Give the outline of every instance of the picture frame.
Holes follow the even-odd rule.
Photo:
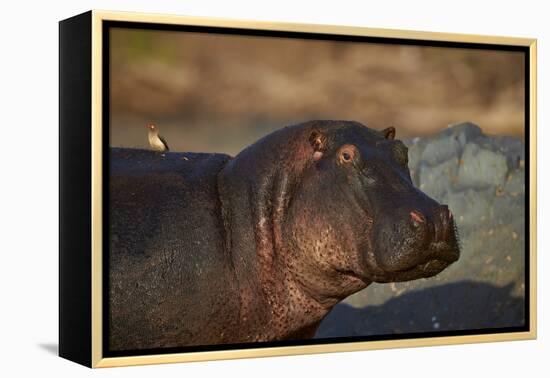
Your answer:
[[[536,339],[536,70],[536,39],[381,29],[328,25],[298,24],[102,11],[93,10],[60,22],[59,82],[60,174],[59,303],[59,356],[91,368],[164,363],[365,350],[390,348]],[[110,129],[112,119],[109,87],[111,78],[110,33],[114,28],[169,31],[179,33],[208,33],[216,35],[227,35],[332,41],[439,47],[459,47],[464,49],[513,51],[524,56],[524,87],[525,201],[524,322],[523,326],[482,329],[461,329],[433,332],[383,334],[364,337],[348,337],[202,345],[193,347],[172,347],[115,352],[110,349],[108,324],[112,321],[109,314],[109,248],[111,241],[108,227],[110,211],[109,188],[111,167],[109,163]]]

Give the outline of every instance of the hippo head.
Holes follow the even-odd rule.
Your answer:
[[[286,220],[287,240],[294,242],[294,247],[313,260],[319,269],[334,270],[366,281],[385,282],[401,281],[433,276],[458,259],[459,250],[453,217],[447,206],[439,204],[414,186],[409,173],[407,148],[401,141],[395,140],[395,129],[391,128],[378,132],[354,122],[319,122],[312,129],[308,139],[311,146],[312,162],[302,173],[301,184],[296,188]]]
[[[282,129],[264,138],[242,152],[230,163],[233,185],[247,183],[236,188],[242,205],[240,212],[248,206],[256,252],[262,256],[264,266],[280,266],[309,292],[316,293],[317,297],[341,299],[373,282],[397,282],[432,276],[440,272],[459,258],[459,248],[453,216],[446,205],[439,204],[414,186],[409,173],[407,147],[400,141],[396,140],[394,128],[377,131],[356,122],[344,121],[314,121]],[[222,178],[222,184],[230,185],[229,178]]]

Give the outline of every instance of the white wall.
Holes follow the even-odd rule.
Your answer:
[[[311,23],[323,23],[449,32],[534,37],[539,38],[539,147],[539,295],[539,341],[391,350],[277,358],[112,369],[95,372],[99,376],[236,376],[251,375],[271,377],[348,375],[371,377],[395,376],[410,377],[423,376],[468,377],[472,376],[501,377],[542,376],[544,371],[548,374],[548,359],[550,355],[547,306],[548,286],[548,240],[544,236],[549,227],[549,200],[546,195],[550,189],[545,164],[549,162],[548,133],[549,102],[550,29],[543,1],[389,1],[351,1],[309,2],[273,0],[268,2],[236,0],[156,1],[72,1],[65,4],[48,2],[11,1],[2,3],[0,93],[2,97],[0,108],[0,167],[1,260],[0,267],[1,294],[0,299],[0,374],[7,377],[20,375],[85,376],[93,372],[54,356],[50,350],[57,344],[57,107],[58,21],[91,8]]]

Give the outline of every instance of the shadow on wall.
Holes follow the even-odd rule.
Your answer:
[[[344,303],[337,305],[322,322],[315,336],[317,338],[376,335],[451,330],[495,328],[520,326],[524,326],[524,298],[512,296],[513,284],[499,287],[484,283],[469,281],[464,281],[428,288],[407,293],[392,299],[379,306],[367,306],[363,308],[356,308]]]

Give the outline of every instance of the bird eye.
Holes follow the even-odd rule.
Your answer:
[[[349,153],[345,152],[342,153],[342,158],[344,161],[349,162],[351,159],[351,155]]]

